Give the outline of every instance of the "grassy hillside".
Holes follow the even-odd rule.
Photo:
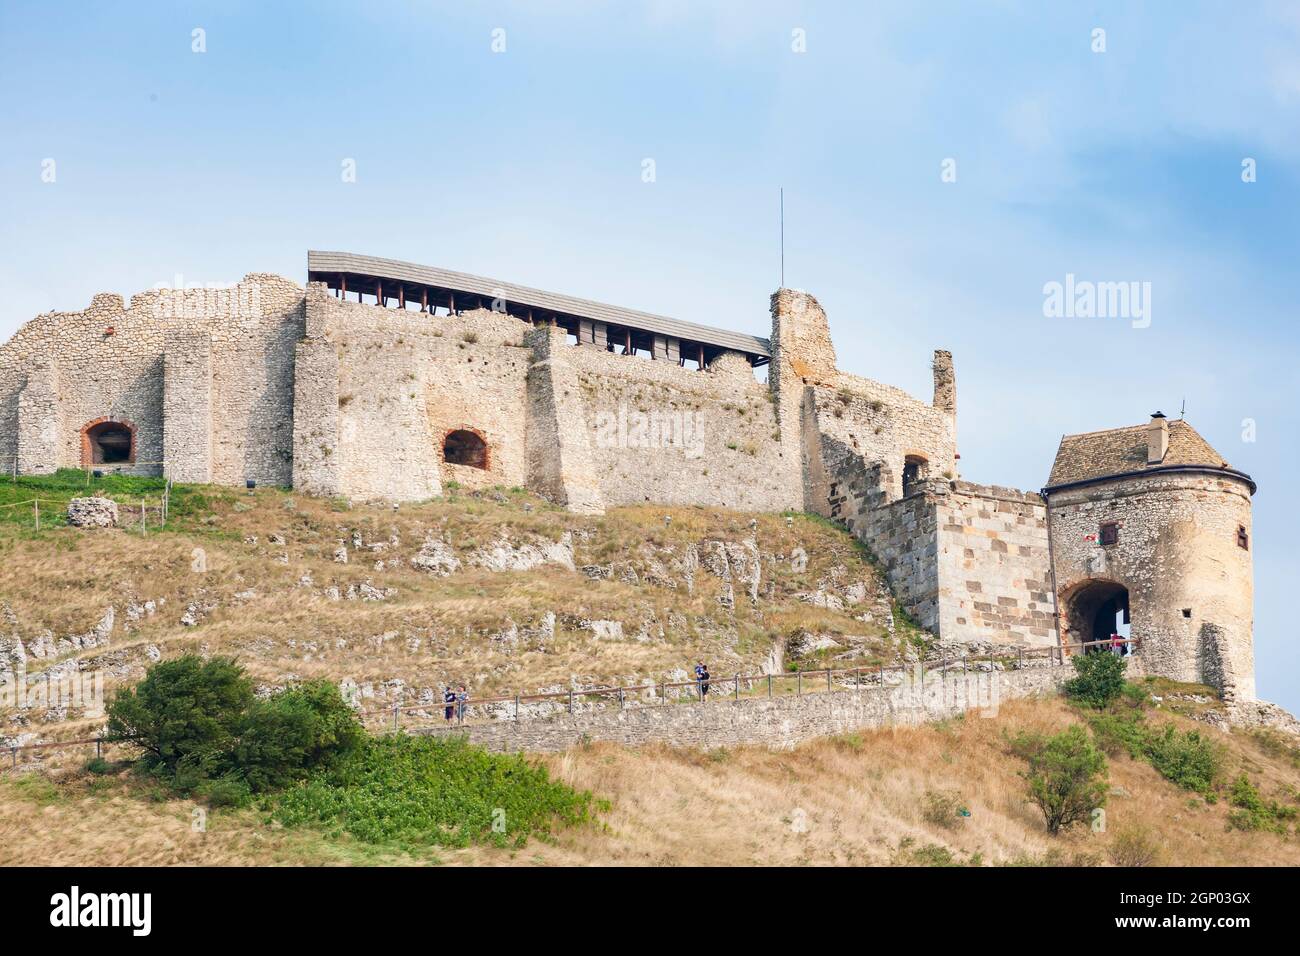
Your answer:
[[[57,775],[0,776],[0,864],[288,864],[663,865],[667,864],[948,865],[1297,865],[1300,847],[1296,835],[1230,828],[1231,803],[1225,794],[1212,803],[1167,781],[1146,762],[1119,755],[1109,761],[1110,792],[1105,833],[1082,828],[1052,838],[1024,794],[1023,764],[1007,741],[1020,731],[1054,731],[1080,721],[1079,713],[1058,699],[1010,702],[995,718],[957,720],[915,728],[892,728],[819,741],[784,754],[749,748],[706,753],[659,748],[631,750],[609,745],[582,747],[541,761],[559,780],[593,792],[605,806],[596,823],[561,830],[550,840],[531,839],[524,847],[417,848],[391,843],[366,843],[346,832],[282,826],[255,810],[208,810],[206,833],[192,829],[196,804],[185,800],[150,798],[152,790],[128,775],[100,776],[78,771]],[[1300,782],[1300,753],[1293,742],[1241,733],[1216,736],[1225,748],[1225,780],[1245,771],[1266,796],[1293,802]],[[1161,714],[1181,729],[1198,726],[1184,716]],[[950,812],[965,807],[969,818]]]
[[[343,779],[315,781],[275,802],[236,809],[196,804],[116,765],[88,767],[81,749],[28,755],[19,771],[0,770],[0,864],[340,863],[571,864],[625,863],[1002,865],[1297,864],[1300,752],[1295,739],[1275,732],[1220,732],[1205,723],[1222,709],[1209,689],[1156,682],[1099,720],[1059,699],[1011,702],[997,716],[857,733],[777,754],[753,747],[713,752],[592,745],[528,762],[550,776],[476,753],[449,758],[415,751],[352,766]],[[29,679],[55,667],[104,672],[111,690],[138,680],[152,662],[190,652],[235,655],[264,690],[315,676],[346,683],[367,707],[428,701],[447,683],[467,683],[474,695],[681,678],[701,656],[718,676],[764,669],[892,662],[922,650],[926,637],[905,620],[862,550],[844,532],[816,518],[655,507],[622,508],[600,517],[573,516],[519,490],[450,491],[444,500],[396,509],[306,498],[283,491],[176,487],[167,529],[81,531],[61,524],[57,500],[86,490],[84,472],[4,484],[2,501],[53,498],[39,529],[12,515],[0,521],[0,669],[25,662]],[[1077,723],[1108,750],[1109,794],[1104,832],[1081,828],[1053,838],[1026,794],[1021,733],[1053,732]],[[498,807],[505,798],[535,815],[527,840],[473,838],[489,821],[460,821],[442,766],[458,766],[482,793],[460,807]],[[77,710],[40,706],[0,708],[0,742],[70,739],[96,727]],[[1205,734],[1218,754],[1216,783],[1197,792],[1179,787],[1181,755],[1143,751],[1166,727]],[[95,486],[125,503],[162,493],[158,482],[113,477]],[[552,831],[544,818],[556,806],[569,817]],[[356,806],[385,808],[369,825]],[[524,787],[499,797],[505,779]]]
[[[138,522],[113,530],[86,531],[64,526],[50,504],[38,532],[25,505],[0,522],[0,668],[25,654],[29,677],[64,661],[106,673],[109,685],[138,679],[150,661],[188,651],[233,654],[266,687],[317,676],[354,684],[368,707],[433,700],[444,685],[466,683],[474,696],[684,678],[697,659],[707,659],[715,676],[782,668],[893,662],[924,636],[893,607],[888,590],[849,535],[816,518],[645,506],[616,509],[601,517],[574,516],[516,488],[468,494],[452,488],[443,500],[398,508],[308,498],[277,490],[177,486],[167,529],[141,532]],[[79,731],[76,713],[0,713],[0,737],[26,731],[48,740]],[[22,501],[87,493],[84,472],[0,484],[3,499]],[[161,494],[156,480],[113,477],[92,484],[125,504]]]

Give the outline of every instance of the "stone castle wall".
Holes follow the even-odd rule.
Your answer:
[[[586,346],[566,349],[563,354],[577,373],[578,395],[590,435],[591,458],[604,501],[610,505],[647,503],[689,504],[761,511],[802,507],[797,449],[789,455],[781,442],[771,390],[755,378],[746,358],[738,353],[723,353],[704,372],[645,357],[624,356]]]
[[[42,315],[25,324],[0,350],[0,461],[7,471],[17,456],[22,472],[35,473],[82,465],[82,429],[89,423],[105,417],[135,425],[137,473],[159,474],[166,454],[165,421],[167,417],[166,367],[169,350],[176,375],[206,349],[210,377],[192,365],[194,389],[173,390],[171,397],[176,404],[174,447],[187,474],[210,475],[212,481],[238,485],[247,478],[286,485],[291,478],[294,344],[303,332],[302,288],[278,276],[253,274],[231,289],[154,290],[134,296],[127,307],[119,295],[99,294],[85,311]],[[200,393],[202,381],[210,381],[210,397],[205,401]]]
[[[913,725],[975,711],[994,717],[999,701],[1056,692],[1063,681],[1073,676],[1073,668],[1060,666],[1029,667],[1023,670],[961,673],[930,672],[910,675],[900,683],[797,696],[727,699],[725,680],[715,680],[715,699],[705,703],[664,705],[649,703],[618,709],[616,705],[541,718],[499,721],[448,728],[430,727],[415,732],[464,735],[474,744],[500,752],[556,752],[590,741],[607,741],[629,746],[661,743],[707,750],[746,745],[785,749],[818,737],[892,725]]]
[[[1053,646],[1058,642],[1051,579],[1045,502],[1039,494],[956,481],[935,486],[938,594],[940,613],[939,634],[945,641],[990,641],[1027,646]]]
[[[125,304],[117,294],[97,294],[86,311],[39,315],[0,348],[0,469],[28,474],[82,465],[85,428],[101,420],[124,422],[135,435],[135,472],[157,475],[164,461],[177,480],[238,485],[250,480],[357,499],[421,500],[438,496],[450,482],[474,488],[525,486],[576,512],[599,512],[608,506],[653,503],[770,511],[801,508],[841,522],[878,557],[900,601],[922,625],[946,641],[1049,645],[1058,640],[1051,569],[1054,550],[1061,600],[1095,581],[1112,581],[1130,591],[1135,633],[1145,640],[1137,666],[1186,680],[1208,680],[1241,697],[1254,697],[1250,552],[1236,547],[1237,529],[1250,530],[1250,491],[1237,479],[1163,473],[1125,482],[1053,493],[1051,521],[1040,495],[964,483],[957,472],[955,372],[949,352],[934,352],[932,401],[838,370],[825,310],[805,291],[782,289],[772,296],[769,382],[759,382],[744,354],[722,351],[703,371],[679,365],[668,345],[653,358],[608,352],[595,337],[574,345],[564,331],[481,308],[447,316],[345,301],[315,282],[305,289],[276,275],[252,274],[230,290],[146,291]],[[452,431],[471,431],[487,444],[485,469],[444,461],[444,441]],[[1102,549],[1096,535],[1103,519],[1121,525],[1120,542]],[[1080,624],[1063,611],[1068,640],[1080,640]]]
[[[1132,634],[1143,639],[1133,663],[1143,671],[1189,682],[1207,682],[1242,700],[1254,699],[1252,552],[1237,545],[1239,527],[1251,534],[1250,486],[1230,476],[1157,471],[1147,476],[1052,492],[1050,524],[1058,590],[1068,643],[1091,637],[1079,630],[1083,622],[1071,620],[1071,608],[1091,584],[1113,581],[1129,592]],[[1103,547],[1099,530],[1105,522],[1118,524],[1118,542]]]

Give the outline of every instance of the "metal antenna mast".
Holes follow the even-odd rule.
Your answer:
[[[779,190],[780,196],[780,287],[784,289],[784,217],[783,186]]]

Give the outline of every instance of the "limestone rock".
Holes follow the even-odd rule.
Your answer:
[[[67,519],[69,525],[82,528],[99,528],[116,527],[120,518],[117,503],[107,498],[93,496],[71,499],[68,504]]]

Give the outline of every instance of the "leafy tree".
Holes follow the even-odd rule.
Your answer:
[[[192,776],[201,776],[220,763],[234,745],[243,715],[254,699],[252,683],[234,659],[218,656],[207,660],[192,654],[154,665],[139,684],[118,692],[108,707],[108,734],[132,739],[143,751],[142,766],[175,778],[180,768]]]
[[[1029,769],[1024,775],[1027,781],[1030,800],[1042,811],[1049,832],[1055,835],[1061,830],[1088,819],[1094,809],[1104,806],[1107,792],[1106,761],[1083,728],[1077,725],[1051,737],[1035,736],[1021,739],[1017,747],[1029,759]]]
[[[267,699],[253,703],[242,722],[239,740],[233,751],[233,762],[254,792],[282,788],[316,768],[329,766],[340,756],[355,749],[364,738],[364,731],[335,684],[323,680],[315,680],[285,689]]]
[[[1103,652],[1076,655],[1072,660],[1077,676],[1064,684],[1064,691],[1069,698],[1081,704],[1098,709],[1106,707],[1124,692],[1125,684],[1124,676],[1128,661],[1116,654]]]

